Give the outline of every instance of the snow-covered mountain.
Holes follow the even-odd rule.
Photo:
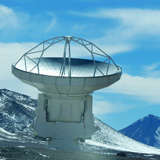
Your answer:
[[[4,89],[0,90],[0,146],[20,146],[40,148],[45,148],[47,143],[47,142],[34,138],[34,134],[33,129],[28,126],[32,125],[35,117],[35,108],[37,105],[37,100],[31,99],[30,97],[14,92]],[[104,123],[99,120],[100,119],[95,118],[95,124],[97,131],[93,135],[91,140],[86,140],[84,144],[84,142],[80,142],[81,149],[84,151],[109,154],[107,153],[116,153],[122,151],[128,153],[136,153],[139,157],[140,153],[149,154],[160,154],[160,150],[143,144],[136,141],[125,136],[119,132],[113,129]]]
[[[160,148],[160,118],[151,114],[139,120],[127,127],[119,131],[123,134],[129,137],[145,144],[159,148]]]
[[[131,152],[141,153],[145,153],[160,154],[160,150],[146,145],[136,141],[126,136],[115,130],[101,121],[99,119],[95,118],[95,126],[99,127],[99,131],[98,129],[93,135],[91,140],[87,140],[86,142],[87,144],[96,145],[100,147],[115,150]]]
[[[32,124],[35,117],[35,108],[37,105],[37,100],[32,99],[28,96],[14,92],[5,89],[1,89],[0,92],[0,127],[7,131],[11,133],[24,132],[22,133],[29,132],[30,132],[29,125]]]

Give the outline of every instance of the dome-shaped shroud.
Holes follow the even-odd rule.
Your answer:
[[[92,43],[83,39],[78,38],[74,37],[57,37],[52,39],[44,41],[23,55],[20,60],[12,65],[12,73],[18,78],[24,82],[30,85],[35,87],[44,93],[72,95],[83,94],[87,94],[91,93],[95,90],[110,86],[112,84],[120,79],[121,75],[121,68],[115,64],[113,60],[104,52],[102,50]],[[73,48],[79,47],[84,48],[84,52],[87,51],[88,56],[83,56],[87,59],[82,59],[83,52],[78,58],[74,58],[74,52]],[[59,49],[51,50],[47,54],[47,50],[51,48],[51,47],[55,48],[59,43],[63,43],[60,47],[64,49],[60,53]],[[56,56],[61,54],[63,56]],[[73,46],[72,48],[71,43]]]

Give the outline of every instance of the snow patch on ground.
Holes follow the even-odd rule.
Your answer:
[[[154,136],[157,142],[155,145],[155,146],[159,146],[160,144],[160,125],[156,131],[155,135]]]
[[[0,132],[4,133],[11,136],[15,136],[17,134],[11,133],[7,131],[2,128],[0,128]]]
[[[28,105],[22,103],[18,103],[24,106],[22,107],[26,107],[24,108],[35,111],[35,108],[32,107]]]

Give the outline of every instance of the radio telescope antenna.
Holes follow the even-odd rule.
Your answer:
[[[81,140],[90,139],[92,134],[95,132],[93,115],[92,110],[92,93],[96,90],[108,87],[120,79],[121,75],[121,68],[115,64],[111,57],[94,44],[81,38],[66,36],[56,37],[42,42],[24,54],[17,62],[12,65],[12,73],[18,78],[25,83],[37,88],[38,90],[42,92],[38,97],[38,106],[36,109],[36,119],[34,124],[35,134],[41,137],[48,138],[48,148],[55,148],[63,150],[79,150],[79,145],[78,141]]]

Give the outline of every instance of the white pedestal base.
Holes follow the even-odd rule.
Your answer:
[[[56,148],[62,150],[79,150],[79,146],[78,141],[80,139],[86,140],[84,139],[90,139],[92,134],[95,132],[93,115],[92,112],[92,96],[90,95],[85,96],[81,97],[53,97],[42,94],[39,94],[38,102],[38,106],[36,110],[36,114],[37,114],[35,122],[34,127],[36,134],[40,137],[47,138],[49,139],[48,143],[48,147],[51,148]]]

